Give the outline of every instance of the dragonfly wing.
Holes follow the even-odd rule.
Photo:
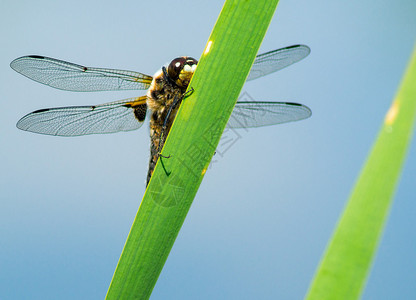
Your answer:
[[[275,50],[256,56],[256,58],[253,64],[249,74],[246,81],[248,81],[264,76],[282,69],[305,58],[310,52],[310,48],[305,45],[295,45]]]
[[[237,102],[227,125],[228,128],[243,128],[258,127],[284,123],[305,119],[311,116],[311,111],[308,107],[301,104],[288,102]]]
[[[98,91],[121,90],[140,90],[149,88],[152,80],[151,76],[136,72],[112,69],[94,68],[87,67],[43,56],[32,55],[18,58],[12,61],[10,65],[12,69],[25,76],[33,80],[52,87],[59,89],[71,91]]]
[[[22,130],[48,135],[63,136],[76,136],[94,134],[113,133],[121,131],[128,131],[138,129],[143,123],[146,113],[146,108],[145,97],[139,97],[93,106],[78,106],[57,108],[41,109],[28,114],[19,120],[16,126]]]

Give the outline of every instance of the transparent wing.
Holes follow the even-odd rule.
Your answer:
[[[52,87],[59,89],[71,91],[98,91],[147,89],[150,85],[152,78],[151,76],[136,72],[111,69],[95,68],[85,67],[80,65],[42,56],[32,55],[18,58],[12,61],[10,65],[12,69],[25,76],[33,80]]]
[[[308,107],[301,104],[288,102],[237,102],[226,127],[233,128],[245,128],[265,126],[301,120],[311,116],[311,111]]]
[[[301,60],[307,56],[310,52],[310,48],[305,45],[295,45],[271,51],[257,56],[253,64],[247,79],[249,81],[266,75],[275,72]]]
[[[93,106],[78,106],[57,108],[41,109],[28,114],[19,120],[16,126],[22,130],[48,135],[63,136],[76,136],[94,134],[112,133],[122,131],[128,131],[138,129],[143,123],[146,113],[146,108],[145,97],[139,97]]]

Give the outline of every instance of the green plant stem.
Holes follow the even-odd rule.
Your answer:
[[[195,91],[183,101],[163,150],[163,155],[171,158],[160,158],[133,224],[115,272],[107,294],[107,299],[148,299],[172,247],[212,157],[244,83],[279,0],[227,0],[213,30],[190,85]]]
[[[396,98],[393,102],[376,141],[352,193],[343,214],[335,231],[313,281],[306,299],[310,300],[339,299],[358,299],[361,294],[382,234],[383,228],[389,212],[395,189],[412,135],[416,112],[416,47]]]

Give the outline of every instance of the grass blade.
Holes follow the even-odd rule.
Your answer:
[[[366,282],[366,278],[369,272],[372,260],[375,254],[392,201],[396,185],[399,179],[402,166],[412,135],[416,112],[416,47],[398,93],[387,114],[382,128],[352,193],[343,214],[335,231],[313,281],[306,299],[310,300],[339,299],[358,299]]]
[[[183,101],[163,150],[163,154],[172,158],[159,160],[133,224],[107,294],[107,299],[148,299],[182,225],[211,159],[246,78],[279,0],[228,0],[225,4],[217,21],[190,85],[194,90],[193,94]]]

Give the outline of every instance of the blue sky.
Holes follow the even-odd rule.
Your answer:
[[[156,286],[151,299],[303,299],[318,263],[397,88],[414,45],[416,33],[416,2],[412,0],[392,1],[287,1],[281,0],[262,45],[260,53],[301,42],[313,50],[308,58],[284,70],[246,84],[243,90],[258,101],[290,101],[303,103],[313,110],[312,118],[304,121],[242,132],[242,137],[207,172]],[[2,166],[0,174],[0,239],[0,299],[103,299],[143,194],[149,154],[148,126],[137,131],[110,135],[63,138],[38,135],[20,131],[15,126],[18,119],[30,111],[48,107],[97,104],[142,95],[140,91],[89,93],[72,93],[53,89],[29,80],[11,70],[8,64],[16,57],[31,54],[44,55],[90,66],[136,70],[151,75],[172,58],[183,55],[199,58],[222,6],[222,1],[146,1],[1,1],[0,31],[3,38],[0,62],[0,129]],[[362,299],[416,299],[416,258],[415,219],[416,147],[412,142],[385,231]]]

